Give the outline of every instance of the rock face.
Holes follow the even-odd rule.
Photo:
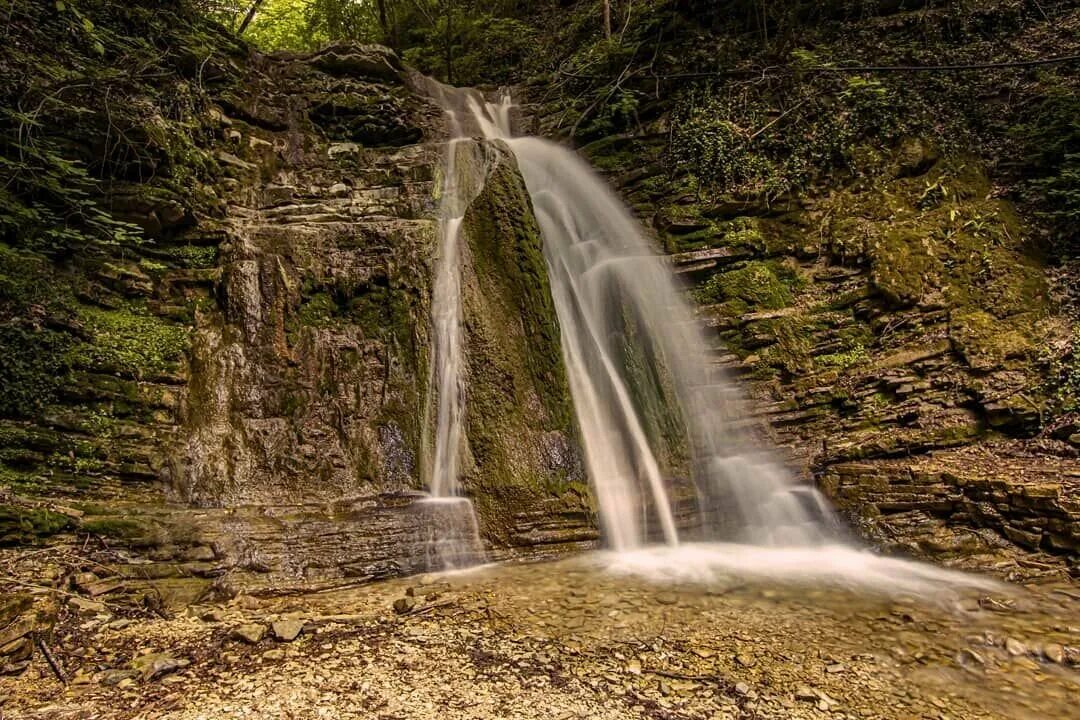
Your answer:
[[[170,161],[200,167],[194,181],[182,173],[113,183],[100,202],[154,241],[117,256],[64,267],[59,281],[44,285],[60,266],[49,255],[5,247],[0,319],[23,334],[0,339],[14,354],[35,348],[64,380],[18,406],[0,408],[0,463],[13,492],[0,506],[0,536],[5,544],[22,544],[73,531],[93,533],[152,555],[154,575],[214,579],[226,572],[238,586],[367,579],[423,570],[426,516],[410,507],[423,490],[429,412],[430,298],[444,124],[441,110],[415,90],[395,54],[378,46],[337,46],[309,56],[260,57],[184,15],[172,18],[176,47],[211,53],[196,70],[162,61],[161,73],[180,90],[194,71],[204,82],[179,123],[162,108],[161,131],[191,145]],[[472,496],[493,557],[562,550],[594,542],[597,536],[570,423],[570,407],[539,241],[522,181],[505,148],[476,145],[476,161],[490,170],[490,181],[467,218],[468,412],[463,487]],[[24,375],[0,377],[6,390],[44,383],[28,358]],[[131,102],[166,103],[149,85]],[[66,507],[71,503],[92,503],[90,514]],[[25,0],[26,7],[47,15],[45,4]],[[21,321],[32,310],[42,317],[30,325]],[[121,15],[99,18],[102,24],[124,22]]]

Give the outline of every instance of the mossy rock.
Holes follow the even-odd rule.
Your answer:
[[[29,508],[11,505],[0,505],[0,547],[37,544],[52,536],[70,529],[75,525],[72,517],[41,508]]]
[[[902,228],[896,228],[885,233],[883,237],[871,242],[868,248],[871,265],[871,282],[888,302],[899,307],[907,307],[917,304],[933,289],[938,286],[943,269],[940,260],[931,253],[932,242],[929,237],[913,230]]]
[[[71,347],[68,358],[71,366],[84,369],[124,375],[137,378],[150,377],[175,369],[189,347],[189,334],[187,328],[167,321],[152,315],[136,305],[125,305],[112,310],[86,306],[79,309],[79,315],[89,335],[89,340]]]
[[[715,274],[707,280],[697,292],[698,299],[707,303],[717,303],[727,301],[741,301],[750,307],[763,310],[778,309],[791,305],[794,299],[793,289],[802,286],[797,272],[790,267],[774,261],[750,261],[737,268]]]
[[[1002,321],[982,309],[973,311],[956,313],[950,318],[949,335],[954,346],[971,368],[979,370],[989,370],[1001,367],[1010,359],[1022,358],[1033,350],[1031,339],[1017,328],[1028,319],[1015,317]]]

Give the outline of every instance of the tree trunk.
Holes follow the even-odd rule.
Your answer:
[[[386,0],[377,0],[378,19],[383,36],[383,41],[392,47],[394,45],[389,25],[386,4]]]
[[[241,37],[254,18],[259,8],[262,4],[264,0],[255,0],[247,13],[236,34]]]
[[[453,59],[452,44],[453,39],[452,30],[453,3],[448,0],[446,4],[445,31],[444,46],[447,84],[453,85],[453,80],[452,63]]]
[[[611,5],[610,0],[603,0],[603,20],[604,24],[605,38],[610,40],[612,36],[611,11]]]

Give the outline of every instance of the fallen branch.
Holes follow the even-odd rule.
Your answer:
[[[441,607],[445,607],[456,603],[456,600],[448,600],[439,602],[428,605],[418,610],[412,611],[405,615],[405,617],[413,617],[429,613],[430,612]]]
[[[42,654],[53,673],[62,684],[67,685],[68,681],[66,675],[57,661],[52,654],[44,640],[39,634],[35,633],[34,638],[35,643]]]

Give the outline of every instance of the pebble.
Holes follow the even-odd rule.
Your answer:
[[[1009,655],[1016,657],[1017,656],[1026,655],[1028,652],[1027,647],[1020,641],[1010,637],[1005,640],[1005,648]]]
[[[1043,648],[1043,653],[1046,659],[1056,664],[1064,664],[1065,658],[1064,648],[1062,645],[1055,643],[1048,643]]]

